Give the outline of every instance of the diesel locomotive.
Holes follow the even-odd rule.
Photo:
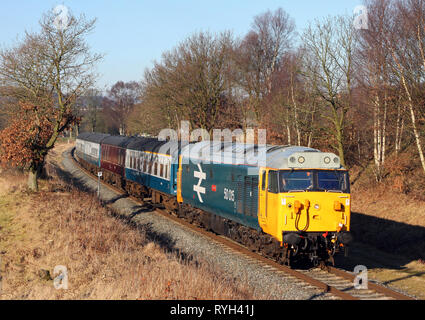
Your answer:
[[[218,142],[206,141],[184,144],[178,141],[160,141],[154,138],[117,136],[95,133],[82,133],[77,137],[75,155],[80,164],[93,173],[103,171],[102,179],[143,200],[148,198],[155,204],[164,206],[169,212],[241,243],[251,249],[290,266],[299,261],[307,261],[314,266],[321,264],[334,263],[334,254],[347,248],[352,239],[350,232],[350,188],[348,171],[342,166],[337,155],[308,147],[267,145],[263,147],[264,161],[255,163],[251,158],[259,153],[259,145],[233,142]]]

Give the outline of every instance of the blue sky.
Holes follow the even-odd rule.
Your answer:
[[[363,0],[321,0],[221,0],[205,1],[197,0],[117,0],[113,1],[87,0],[13,0],[0,0],[0,47],[9,47],[15,45],[17,37],[22,36],[26,30],[38,31],[38,22],[42,13],[60,4],[67,5],[76,16],[83,12],[88,18],[97,18],[96,30],[89,36],[88,41],[93,51],[105,54],[105,58],[98,66],[98,71],[101,75],[98,84],[99,88],[109,87],[117,81],[141,80],[145,68],[152,66],[152,62],[160,59],[163,52],[170,49],[195,32],[203,31],[218,32],[231,29],[235,36],[242,36],[249,30],[254,16],[264,12],[282,7],[294,19],[299,33],[308,25],[309,21],[329,15],[352,13],[355,7],[361,4]]]

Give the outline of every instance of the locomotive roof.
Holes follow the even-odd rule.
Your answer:
[[[339,157],[332,153],[322,152],[316,149],[301,146],[265,145],[248,144],[236,142],[224,142],[204,141],[189,145],[181,151],[184,156],[196,161],[204,161],[219,162],[229,164],[256,166],[266,167],[278,169],[307,168],[332,169],[341,169]]]
[[[104,139],[109,136],[110,136],[109,134],[97,133],[86,132],[78,135],[77,139],[91,142],[98,143],[99,143]]]

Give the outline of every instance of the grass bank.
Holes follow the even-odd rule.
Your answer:
[[[108,211],[98,203],[95,197],[71,188],[57,179],[41,182],[41,191],[36,194],[27,193],[25,185],[27,177],[16,173],[2,173],[0,180],[0,271],[2,278],[0,299],[263,299],[267,297],[257,295],[241,281],[225,279],[221,272],[202,262],[186,261],[165,252],[154,243],[147,241],[143,232],[110,215]],[[57,275],[53,274],[55,266],[65,266],[68,274],[68,290],[55,289],[53,280]]]

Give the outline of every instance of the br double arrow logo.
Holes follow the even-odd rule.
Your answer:
[[[200,164],[197,164],[199,171],[194,171],[194,177],[199,179],[197,185],[194,185],[193,188],[194,191],[197,192],[198,198],[201,203],[203,203],[203,200],[200,193],[205,194],[205,187],[201,187],[201,185],[202,181],[206,179],[206,173],[202,171],[202,168]]]

